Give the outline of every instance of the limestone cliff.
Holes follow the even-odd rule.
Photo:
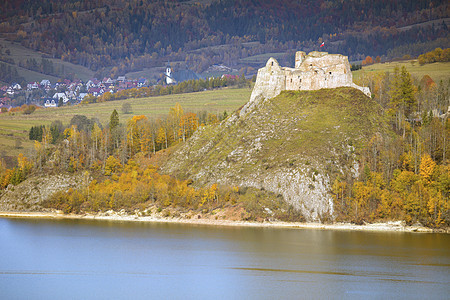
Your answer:
[[[334,179],[339,174],[357,174],[359,170],[357,159],[358,152],[370,137],[384,127],[379,117],[379,106],[359,90],[352,88],[338,88],[313,91],[281,91],[284,89],[266,90],[278,96],[271,98],[268,93],[265,98],[260,95],[256,105],[247,105],[245,113],[236,112],[220,124],[199,129],[193,137],[175,151],[161,168],[163,172],[175,175],[181,178],[191,178],[199,185],[217,183],[226,185],[249,186],[268,190],[281,195],[287,201],[302,211],[307,220],[312,221],[318,220],[322,214],[333,213],[332,197],[329,192]],[[284,81],[283,77],[269,75],[276,88]],[[282,69],[274,63],[273,68]]]

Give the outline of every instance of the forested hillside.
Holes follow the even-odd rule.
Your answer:
[[[204,71],[213,64],[221,63],[247,72],[250,65],[240,59],[264,53],[275,52],[284,53],[286,62],[291,64],[294,50],[315,50],[321,42],[325,41],[325,51],[349,55],[351,60],[359,60],[368,55],[390,57],[407,54],[416,55],[438,47],[449,48],[448,29],[449,5],[445,0],[349,1],[305,1],[252,1],[248,0],[234,1],[150,1],[136,0],[130,1],[118,0],[106,1],[68,0],[18,1],[6,0],[0,3],[0,33],[9,39],[16,41],[29,48],[41,51],[54,58],[58,58],[87,67],[101,75],[116,75],[161,65],[169,60],[185,63],[199,73]],[[425,22],[419,26],[409,26]]]

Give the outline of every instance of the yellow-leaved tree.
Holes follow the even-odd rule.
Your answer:
[[[108,176],[121,171],[123,167],[119,160],[113,156],[109,156],[105,164],[104,175],[106,175]]]
[[[427,152],[421,157],[420,170],[420,175],[425,185],[427,185],[431,183],[433,173],[436,167],[436,164]]]

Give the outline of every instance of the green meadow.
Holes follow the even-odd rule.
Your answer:
[[[408,61],[392,62],[376,64],[365,66],[360,70],[352,72],[354,80],[359,80],[364,73],[368,75],[371,73],[382,72],[388,72],[393,73],[395,67],[400,67],[405,66],[407,70],[411,75],[419,80],[425,75],[429,75],[437,84],[441,80],[448,80],[450,77],[450,62],[438,62],[430,64],[426,64],[421,66],[416,60],[410,60]]]
[[[267,53],[251,56],[241,59],[240,61],[245,63],[262,64],[266,65],[265,64],[269,58],[273,57],[278,60],[282,59],[286,54],[287,53],[281,52],[279,53]]]

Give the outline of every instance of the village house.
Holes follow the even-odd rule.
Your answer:
[[[77,97],[77,101],[81,101],[80,102],[84,100],[84,98],[88,96],[88,93],[79,93]]]
[[[39,83],[37,82],[30,82],[32,83],[28,83],[27,86],[27,91],[31,91],[34,90],[39,89]]]
[[[142,87],[146,85],[147,84],[147,80],[144,78],[139,78],[138,82],[137,83],[137,87]]]
[[[19,91],[17,90],[22,90],[22,88],[20,84],[18,83],[13,83],[11,86],[14,90]]]
[[[47,99],[44,104],[44,107],[57,107],[57,104],[54,99]]]
[[[61,97],[63,101],[63,103],[68,103],[66,102],[70,100],[69,99],[65,93],[59,92],[61,93],[55,93],[53,97],[52,98],[54,99],[58,102]]]
[[[88,80],[86,83],[86,88],[88,89],[92,87],[94,87],[93,81],[92,80]]]
[[[70,91],[70,90],[66,92],[67,97],[71,100],[76,100],[77,96],[76,98],[76,93],[74,91]]]
[[[91,94],[96,97],[102,95],[105,91],[102,89],[97,87],[93,87],[88,90],[88,93]]]
[[[113,83],[113,80],[111,78],[107,78],[105,77],[102,81],[102,83],[106,84],[104,85],[109,85]]]
[[[51,86],[51,82],[49,80],[45,79],[41,81],[40,84],[41,87],[48,87],[46,86],[50,87]]]
[[[6,91],[7,94],[11,96],[13,96],[15,93],[14,89],[12,87],[8,87]]]

